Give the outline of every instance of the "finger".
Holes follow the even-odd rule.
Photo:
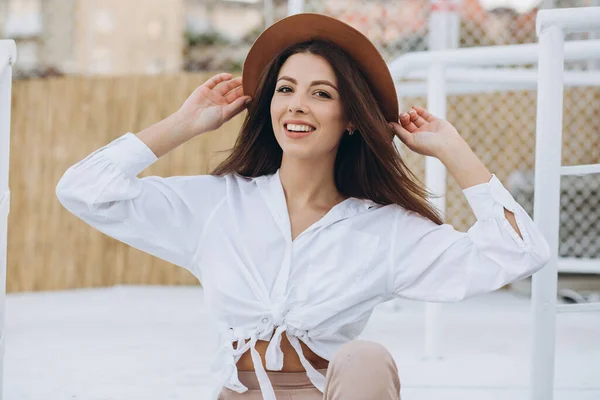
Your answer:
[[[425,109],[423,107],[417,106],[413,106],[412,108],[422,117],[428,122],[432,122],[437,119],[436,118],[436,117],[430,113]]]
[[[243,96],[243,87],[239,86],[240,87],[235,88],[225,95],[225,98],[228,104],[234,101],[238,98],[242,96]]]
[[[214,76],[208,80],[204,83],[204,86],[211,90],[218,84],[223,81],[230,79],[232,75],[229,73],[221,73]]]
[[[408,146],[409,146],[409,142],[410,144],[412,140],[412,134],[407,130],[400,124],[391,122],[393,123],[390,123],[390,127],[394,130],[394,132],[399,138],[402,142]]]
[[[221,95],[225,95],[232,90],[242,85],[242,79],[243,78],[240,77],[230,80],[223,81],[216,85],[216,86],[213,90],[220,94]]]
[[[404,112],[399,115],[399,121],[402,126],[404,126],[410,124],[410,116],[408,115],[409,114]]]
[[[412,122],[408,113],[402,113],[399,119],[402,127],[410,132],[414,132],[419,128]]]
[[[415,111],[417,110],[412,109],[408,111],[410,118],[410,119],[414,125],[418,128],[419,128],[428,122]]]
[[[238,114],[242,111],[247,107],[247,101],[251,99],[248,95],[237,99],[223,108],[224,115],[228,116],[227,119],[229,119]]]

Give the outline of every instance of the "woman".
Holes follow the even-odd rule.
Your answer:
[[[99,230],[130,245],[190,270],[202,283],[207,306],[221,340],[211,369],[219,376],[213,397],[220,399],[380,399],[400,399],[400,384],[395,362],[383,345],[357,339],[376,305],[397,297],[441,302],[454,301],[499,288],[538,271],[548,261],[548,245],[527,214],[470,149],[451,124],[418,107],[399,115],[394,85],[385,62],[369,40],[349,26],[330,17],[302,13],[279,21],[260,35],[247,56],[242,79],[219,73],[195,90],[176,113],[136,134],[127,133],[70,168],[57,185],[57,195],[67,209]],[[231,155],[209,176],[150,177],[136,178],[139,173],[163,155],[193,137],[219,127],[248,106],[248,114]],[[461,186],[478,221],[464,234],[443,223],[391,143],[395,134],[413,151],[440,159]]]

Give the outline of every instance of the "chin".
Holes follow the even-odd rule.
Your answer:
[[[313,138],[309,137],[302,139],[292,139],[283,134],[276,133],[276,139],[284,155],[289,158],[306,159],[321,159],[332,152],[336,152],[337,148],[327,149],[323,148],[323,141],[315,140],[310,139],[319,139],[316,137]]]
[[[281,147],[284,155],[289,158],[308,159],[316,157],[316,154],[314,150],[311,150],[310,146],[303,145],[298,143],[286,143]]]

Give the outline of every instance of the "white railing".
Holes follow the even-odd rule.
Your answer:
[[[0,284],[1,288],[0,299],[0,400],[1,400],[4,386],[3,381],[4,372],[3,363],[5,351],[5,316],[6,282],[7,238],[7,233],[8,217],[10,201],[10,194],[8,185],[9,169],[10,131],[11,98],[12,82],[12,66],[16,59],[16,46],[14,41],[10,40],[0,40]]]
[[[569,43],[564,42],[564,34],[568,32],[585,32],[600,28],[600,7],[583,8],[540,11],[537,16],[536,27],[539,40],[538,63],[538,83],[537,100],[534,215],[536,223],[548,241],[551,251],[551,257],[548,266],[534,275],[532,286],[532,307],[533,327],[532,331],[531,400],[552,400],[554,389],[555,351],[555,323],[556,313],[596,311],[600,311],[600,303],[596,303],[556,306],[557,282],[559,267],[558,253],[559,239],[560,183],[561,176],[590,174],[600,172],[600,165],[561,167],[564,70],[564,61],[569,59],[567,51]],[[588,54],[588,59],[600,59],[600,50]]]
[[[446,97],[451,94],[534,89],[541,86],[542,71],[528,69],[498,68],[502,66],[525,64],[536,64],[545,50],[540,36],[540,44],[530,44],[481,47],[408,53],[391,62],[389,66],[399,95],[408,97],[427,94],[428,110],[442,118],[446,118]],[[552,115],[552,119],[537,117],[538,124],[542,121],[543,127],[537,129],[537,137],[544,133],[544,138],[536,140],[536,152],[536,204],[544,198],[545,211],[534,211],[537,223],[552,210],[555,214],[548,229],[555,229],[554,234],[558,235],[558,220],[559,202],[551,203],[546,202],[546,196],[539,194],[556,188],[555,196],[559,196],[558,187],[561,175],[581,175],[600,171],[600,165],[560,167],[561,136],[548,138],[544,127],[552,126],[559,131],[562,124],[557,119],[559,112],[545,110],[544,115]],[[571,41],[563,44],[561,33],[560,50],[555,57],[560,56],[560,80],[553,76],[555,86],[560,82],[560,103],[552,106],[562,108],[562,85],[573,86],[600,86],[600,73],[592,71],[563,72],[563,60],[580,61],[600,58],[600,40]],[[553,274],[553,281],[547,277],[543,284],[547,295],[544,304],[552,297],[555,305],[557,272],[600,273],[600,260],[559,258],[556,250],[554,266],[544,269],[544,275]],[[553,20],[561,20],[564,28],[581,31],[600,20],[597,7],[541,11],[541,16],[552,15]],[[440,304],[426,304],[425,355],[436,358],[440,356],[440,323],[436,316],[440,314]],[[439,202],[445,203],[446,183],[446,170],[440,162],[430,157],[426,157],[425,172],[425,182],[429,190],[439,196]],[[554,327],[554,310],[533,301],[535,326]],[[549,343],[555,343],[551,335],[535,352],[534,357],[536,366],[544,364],[546,369],[553,365],[546,362],[549,357],[554,357],[554,350],[548,354]],[[549,385],[548,371],[539,372],[539,367],[535,367],[533,375],[542,378],[533,378],[532,391],[537,393],[542,382]],[[566,16],[585,15],[582,26],[578,28],[578,22],[566,23],[556,15]],[[540,170],[552,175],[551,184],[543,185],[538,177]],[[540,152],[548,152],[550,148],[552,157],[548,162],[557,163],[547,170],[548,163],[538,156]],[[538,98],[546,101],[559,93],[548,93],[547,87]],[[424,79],[426,82],[398,82],[407,79]],[[540,26],[546,29],[550,26],[556,27],[546,20]],[[549,241],[552,249],[558,249],[558,238],[555,242]],[[544,361],[540,361],[539,348],[545,351]],[[577,307],[578,311],[588,310],[593,307]],[[546,312],[552,312],[552,320],[547,320]],[[544,392],[544,396],[533,398],[549,400]],[[540,333],[536,330],[535,337],[539,339]],[[402,105],[402,96],[398,100]]]
[[[520,91],[537,89],[537,71],[532,69],[500,68],[459,68],[446,69],[444,75],[447,82],[447,95],[493,92],[504,92],[510,90]],[[590,86],[600,86],[600,72],[592,71],[566,71],[564,77],[565,86],[573,87]],[[426,93],[426,83],[417,81],[415,82],[404,82],[396,85],[396,89],[405,97],[413,97],[422,95]],[[406,74],[406,78],[411,79],[423,80],[427,78],[427,69],[414,71]],[[600,48],[600,40],[595,46],[594,52]]]
[[[388,66],[393,77],[398,78],[405,77],[409,71],[426,68],[435,63],[441,63],[447,67],[464,66],[494,66],[511,65],[532,64],[538,61],[537,55],[539,48],[539,43],[526,44],[472,47],[448,50],[413,52],[408,53],[391,62]],[[588,60],[590,52],[597,51],[600,40],[581,40],[577,41],[570,41],[565,49],[565,58],[574,61],[581,61]]]

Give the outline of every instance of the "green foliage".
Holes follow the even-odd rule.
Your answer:
[[[194,33],[187,30],[184,35],[187,45],[191,47],[198,46],[224,45],[229,43],[229,40],[224,36],[217,32],[212,32]]]

